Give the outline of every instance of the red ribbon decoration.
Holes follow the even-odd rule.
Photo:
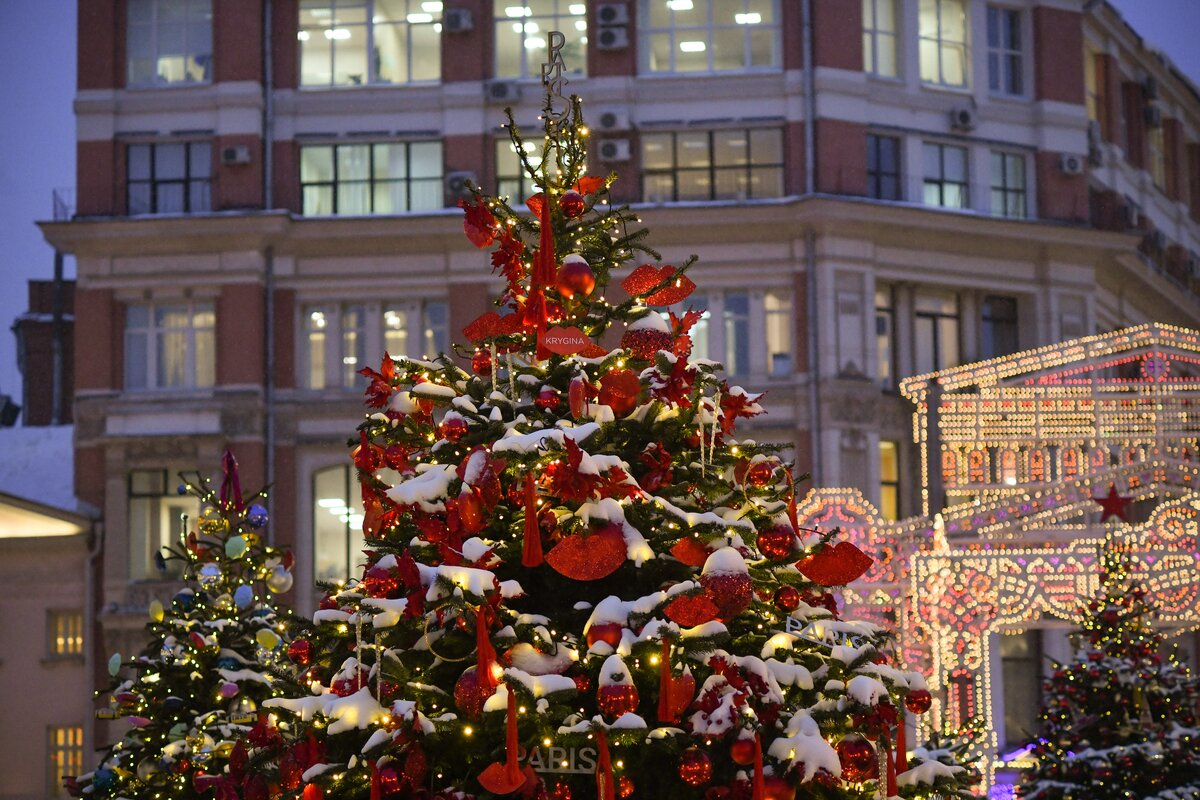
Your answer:
[[[521,785],[524,781],[521,771],[518,758],[518,736],[516,695],[511,686],[507,687],[506,744],[506,752],[505,771],[507,780],[511,784]]]
[[[500,681],[492,674],[492,667],[496,662],[496,652],[490,641],[490,627],[492,619],[492,613],[489,606],[482,604],[477,611],[476,623],[477,635],[477,679],[481,686],[485,686],[493,693]]]
[[[897,732],[896,755],[896,772],[903,772],[908,770],[906,736],[906,712],[902,704],[899,710]]]
[[[536,358],[541,359],[549,358],[551,354],[542,344],[542,337],[548,326],[549,311],[544,292],[544,288],[554,283],[557,271],[549,196],[542,197],[537,209],[540,226],[539,248],[532,272],[529,293],[524,309],[523,322],[526,327],[536,329],[537,347]]]
[[[223,478],[219,499],[222,507],[228,508],[231,498],[237,511],[241,511],[244,507],[237,462],[231,450],[227,449],[222,458]]]
[[[887,757],[887,771],[886,780],[888,797],[896,796],[897,791],[897,782],[896,778],[897,774],[896,762],[893,756],[892,742],[886,731],[882,736]]]
[[[755,763],[755,769],[753,781],[753,792],[752,796],[753,800],[766,800],[765,780],[761,739],[760,735],[757,731],[755,734],[755,751],[754,755]]]
[[[800,529],[798,523],[798,514],[795,490],[795,482],[793,478],[792,468],[790,466],[785,468],[788,479],[790,490],[787,505],[787,511],[790,523],[791,523],[796,534],[799,535]]]
[[[660,723],[673,723],[679,720],[672,712],[672,686],[673,678],[671,672],[669,657],[671,644],[665,636],[661,639],[661,651],[658,712],[658,719]]]
[[[525,518],[524,523],[524,537],[522,557],[522,565],[529,568],[540,566],[544,562],[538,518],[536,496],[536,486],[532,472],[527,472],[524,479]]]
[[[596,769],[597,800],[615,800],[615,780],[613,774],[611,758],[607,741],[606,731],[602,728],[597,731],[598,741],[598,761]]]
[[[302,795],[302,800],[323,800],[324,797],[322,788],[318,785],[313,783],[305,785]]]
[[[370,761],[371,772],[370,783],[370,800],[382,800],[382,786],[381,777],[378,768],[377,761]]]

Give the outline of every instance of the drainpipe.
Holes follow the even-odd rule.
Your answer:
[[[97,629],[96,620],[100,605],[96,596],[98,586],[96,576],[103,550],[105,528],[102,519],[95,519],[92,524],[90,543],[85,564],[85,590],[83,608],[84,674],[89,690],[95,690],[96,648],[99,644],[95,637]],[[85,754],[95,750],[95,716],[89,708],[89,712],[83,718],[83,745]]]
[[[802,36],[803,42],[802,65],[804,76],[805,113],[804,122],[804,154],[805,176],[805,195],[812,195],[815,191],[815,120],[816,114],[815,77],[813,73],[813,53],[814,39],[812,29],[812,15],[811,0],[802,0]]]
[[[64,381],[64,338],[65,330],[63,322],[64,311],[63,252],[56,248],[54,254],[52,314],[52,406],[51,425],[57,426],[63,423],[64,417],[63,401]]]
[[[819,331],[817,264],[815,252],[816,233],[810,226],[805,233],[805,255],[807,287],[807,344],[809,368],[809,383],[810,429],[812,437],[812,485],[819,488],[822,484],[822,432],[819,385],[820,367]],[[815,117],[816,113],[815,80],[813,72],[813,50],[812,13],[811,0],[802,0],[802,36],[805,103],[804,134],[805,196],[812,196],[815,192]]]
[[[275,329],[275,282],[273,245],[268,245],[264,252],[264,416],[265,480],[267,487],[273,486],[275,479],[275,430],[276,422],[274,389],[273,384],[276,356]],[[264,0],[263,7],[263,130],[263,207],[266,212],[273,208],[273,138],[274,122],[273,99],[272,0]],[[268,506],[274,514],[272,496],[268,494]]]

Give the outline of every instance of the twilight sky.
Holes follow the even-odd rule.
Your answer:
[[[74,186],[74,121],[71,107],[75,81],[76,0],[0,0],[0,29],[6,34],[0,55],[0,109],[4,110],[5,124],[0,125],[0,347],[0,393],[20,397],[20,376],[16,368],[15,339],[10,330],[12,319],[27,309],[26,280],[52,277],[53,254],[33,222],[52,217],[51,190]],[[1200,85],[1200,0],[1110,0],[1134,28]],[[68,277],[73,273],[68,259]]]

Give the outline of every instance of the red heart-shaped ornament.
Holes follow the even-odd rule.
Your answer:
[[[564,538],[545,556],[545,560],[560,574],[571,579],[583,581],[599,580],[613,574],[625,561],[627,556],[625,540],[619,527],[611,524],[606,524],[588,535],[576,534]]]
[[[673,546],[670,551],[673,556],[682,563],[694,567],[702,567],[713,551],[698,539],[690,536],[682,539]]]
[[[503,317],[496,312],[491,311],[482,315],[464,328],[463,333],[468,340],[476,342],[486,339],[513,334],[520,330],[520,317],[514,314]]]
[[[873,564],[874,560],[849,541],[843,541],[832,547],[827,545],[819,552],[801,559],[795,565],[804,576],[822,586],[838,586],[845,585],[861,577]]]
[[[696,682],[694,678],[689,672],[677,677],[672,676],[669,689],[670,718],[677,719],[688,707],[694,698]]]

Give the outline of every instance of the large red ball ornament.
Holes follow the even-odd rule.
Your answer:
[[[399,570],[384,567],[377,564],[366,570],[362,582],[362,587],[371,597],[382,598],[394,598],[398,596],[402,585]]]
[[[402,789],[402,777],[399,771],[389,764],[378,768],[377,774],[381,790],[384,797],[390,797],[400,793]]]
[[[551,387],[543,387],[539,392],[534,402],[537,407],[543,410],[549,411],[555,409],[561,404],[562,398],[560,393],[555,389]]]
[[[480,683],[476,667],[469,667],[460,677],[455,686],[454,693],[455,706],[469,719],[478,719],[482,712],[484,704],[489,697],[493,694],[493,690]]]
[[[599,402],[610,407],[616,417],[620,418],[629,414],[637,405],[639,394],[641,390],[641,383],[636,373],[628,369],[616,369],[605,373],[600,380]]]
[[[619,623],[614,622],[612,623],[599,623],[591,625],[588,629],[586,636],[586,640],[589,648],[597,642],[602,641],[614,648],[620,643],[624,626]]]
[[[730,747],[730,757],[737,764],[745,766],[753,763],[755,759],[755,744],[753,739],[747,738],[737,738]]]
[[[789,612],[795,609],[799,606],[801,597],[799,590],[791,586],[783,586],[775,593],[774,600],[776,607],[782,611]]]
[[[920,689],[909,692],[905,699],[905,705],[908,710],[915,714],[920,714],[924,713],[930,709],[932,702],[931,694],[928,690]]]
[[[465,419],[455,416],[443,421],[439,426],[439,433],[442,438],[452,442],[458,442],[468,431],[468,425]]]
[[[699,581],[705,590],[705,595],[718,609],[718,619],[726,623],[747,609],[752,601],[752,581],[747,573],[710,573],[701,575]]]
[[[492,371],[492,359],[490,353],[485,351],[481,351],[475,353],[472,357],[471,363],[472,371],[477,375],[483,377],[487,377],[491,375]]]
[[[681,754],[678,766],[678,773],[681,780],[691,786],[698,787],[710,781],[713,773],[713,765],[708,755],[701,749],[693,747],[686,750]]]
[[[673,342],[673,337],[667,332],[644,328],[640,329],[629,329],[624,333],[620,342],[620,347],[630,352],[631,357],[650,361],[659,350],[670,350]]]
[[[856,735],[849,735],[842,739],[835,747],[842,769],[842,779],[851,782],[859,782],[878,777],[878,760],[873,746],[863,737]]]
[[[569,219],[576,219],[584,213],[585,209],[585,199],[581,194],[573,190],[569,190],[561,197],[559,205],[564,215]]]
[[[617,717],[622,714],[636,711],[639,704],[639,696],[636,686],[632,684],[615,684],[600,687],[597,693],[597,705],[601,712],[607,716]]]
[[[311,662],[312,652],[312,644],[308,639],[298,638],[293,641],[289,646],[287,652],[289,659],[298,666],[305,667]]]
[[[788,783],[788,781],[777,776],[768,775],[764,777],[764,800],[795,800],[796,796],[796,789]]]
[[[364,667],[359,667],[356,674],[352,673],[343,675],[334,680],[331,686],[332,693],[340,697],[347,697],[357,692],[363,688],[369,686],[369,670]]]
[[[758,534],[757,543],[758,548],[762,555],[771,560],[778,561],[786,559],[793,555],[795,551],[796,539],[795,533],[791,527],[786,525],[777,525]]]
[[[567,299],[573,299],[577,295],[584,297],[588,296],[593,292],[596,282],[595,273],[585,259],[577,254],[572,254],[565,257],[556,279],[556,287],[560,295]]]

